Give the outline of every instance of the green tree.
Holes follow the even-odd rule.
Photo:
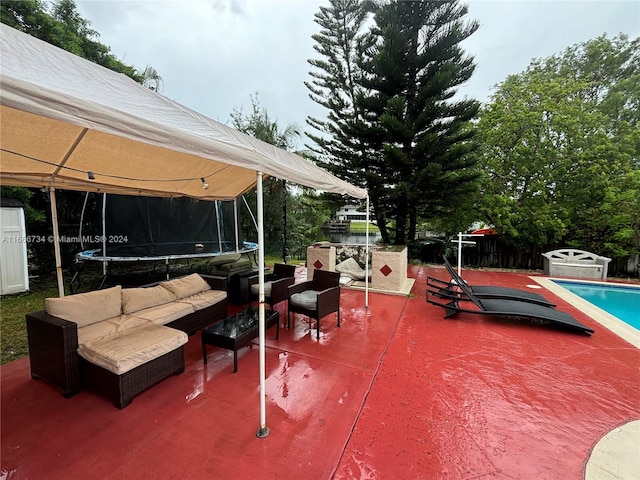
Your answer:
[[[90,22],[80,16],[74,0],[60,0],[52,2],[50,6],[47,2],[39,0],[14,0],[0,3],[0,21],[10,26],[112,70],[126,75],[138,82],[143,83],[149,79],[145,76],[150,69],[160,78],[152,67],[147,67],[141,72],[134,67],[121,62],[111,51],[109,47],[99,42],[99,33],[91,28]]]
[[[331,0],[328,6],[321,6],[314,20],[321,28],[320,33],[312,35],[316,43],[314,47],[321,58],[307,60],[312,69],[309,73],[313,80],[304,83],[310,91],[310,97],[327,110],[327,119],[308,117],[307,122],[315,131],[306,134],[315,144],[307,146],[316,162],[337,176],[357,185],[368,189],[376,221],[384,238],[389,239],[387,212],[382,206],[385,192],[379,167],[381,163],[381,144],[376,139],[372,143],[356,136],[356,126],[364,122],[357,100],[362,93],[362,88],[356,81],[362,76],[361,61],[376,40],[368,31],[369,13],[361,0]],[[339,207],[345,201],[325,195],[318,197]]]
[[[469,79],[474,69],[472,58],[466,56],[458,44],[477,30],[477,22],[464,23],[467,9],[456,1],[431,2],[397,1],[375,3],[334,0],[329,8],[321,8],[315,19],[323,29],[314,38],[318,44],[315,48],[325,59],[311,61],[313,81],[308,83],[313,99],[330,110],[327,121],[321,122],[311,118],[309,123],[331,139],[316,141],[321,159],[337,176],[365,185],[369,191],[374,212],[384,243],[392,241],[386,225],[390,221],[394,228],[393,243],[404,244],[414,239],[419,218],[436,218],[475,189],[473,128],[470,122],[478,112],[479,102],[469,99],[453,100],[457,86]],[[369,20],[367,11],[372,13],[373,26]]]
[[[33,36],[44,40],[49,39],[54,37],[54,31],[57,27],[57,22],[46,12],[46,4],[40,0],[18,0],[16,1],[10,1],[0,2],[0,20],[2,23]]]
[[[133,67],[118,60],[111,52],[109,47],[99,42],[99,34],[90,27],[90,22],[80,16],[73,0],[59,0],[50,4],[40,0],[16,0],[0,2],[0,22],[117,72],[125,74],[139,83],[154,82],[148,85],[161,86],[161,80],[154,68],[148,66],[141,74]],[[30,190],[19,188],[0,187],[0,195],[24,200],[27,219],[27,230],[30,235],[41,235],[45,237],[51,234],[51,217],[48,192],[37,189]],[[80,192],[68,191],[60,191],[57,196],[58,212],[61,234],[73,236],[77,234],[84,194]],[[49,272],[54,264],[53,253],[50,244],[30,244],[36,269],[42,273]],[[64,259],[70,259],[77,251],[73,244],[62,245]]]
[[[300,191],[290,197],[288,204],[288,216],[287,243],[292,254],[299,258],[306,258],[306,248],[323,237],[322,226],[324,223],[331,219],[336,210],[332,205],[323,195],[311,189],[303,188]]]
[[[288,216],[291,210],[291,194],[285,181],[273,178],[268,178],[263,183],[264,230],[265,252],[272,254],[283,252],[286,247],[285,228],[285,216]],[[251,96],[251,110],[249,114],[244,114],[241,109],[236,109],[231,113],[232,125],[238,130],[266,142],[286,150],[292,149],[299,134],[298,128],[295,124],[291,124],[281,130],[275,120],[271,120],[266,109],[260,106],[257,92]],[[242,230],[245,238],[253,238],[255,227],[252,220],[246,216],[242,216]],[[255,213],[257,204],[256,192],[254,190],[245,195],[249,208]],[[284,212],[283,205],[287,206]]]
[[[533,61],[524,73],[508,77],[497,89],[489,104],[483,109],[478,127],[482,141],[483,191],[481,207],[487,221],[495,226],[507,241],[523,248],[572,246],[616,257],[627,255],[637,249],[640,232],[638,225],[639,198],[640,132],[638,121],[640,100],[640,68],[639,41],[621,35],[613,39],[603,37],[570,47],[561,54]]]

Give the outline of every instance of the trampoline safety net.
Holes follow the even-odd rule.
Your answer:
[[[243,243],[240,231],[239,218],[234,201],[202,201],[184,197],[172,198],[143,197],[116,195],[101,195],[100,204],[104,201],[106,205],[99,205],[97,209],[101,217],[104,210],[104,234],[106,238],[106,257],[157,257],[174,255],[211,254],[232,252],[242,248]]]

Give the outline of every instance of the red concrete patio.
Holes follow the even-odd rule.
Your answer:
[[[277,479],[582,479],[591,450],[600,438],[615,427],[640,418],[639,350],[546,290],[536,290],[597,332],[591,337],[525,321],[509,321],[465,313],[445,321],[442,309],[424,302],[426,275],[448,278],[442,267],[409,267],[409,276],[416,279],[411,297],[370,293],[370,309],[365,310],[363,292],[343,289],[341,296],[342,327],[337,329],[334,315],[323,319],[320,340],[304,318],[296,315],[295,326],[288,330],[282,303],[280,339],[276,341],[274,328],[267,332],[267,438],[260,439],[258,345],[239,351],[239,371],[234,375],[232,352],[209,347],[208,365],[203,366],[199,334],[191,337],[185,351],[185,373],[167,379],[136,397],[131,405],[120,411],[108,400],[86,391],[66,400],[50,385],[30,378],[28,358],[1,366],[1,479]],[[526,289],[533,282],[526,274],[464,271],[467,281]]]

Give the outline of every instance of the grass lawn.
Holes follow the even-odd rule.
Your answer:
[[[351,233],[365,233],[366,231],[366,222],[352,222],[350,223],[350,227],[349,229]],[[375,225],[370,223],[369,226],[369,232],[372,233],[377,233],[379,232],[379,228]]]
[[[28,349],[25,318],[26,313],[42,310],[44,306],[44,299],[59,295],[55,278],[46,279],[31,279],[30,284],[31,291],[15,295],[3,297],[0,301],[1,364],[6,363],[28,355]]]

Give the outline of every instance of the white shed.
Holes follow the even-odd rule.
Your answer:
[[[28,291],[29,286],[26,225],[23,205],[19,201],[0,197],[0,295],[13,294]]]

